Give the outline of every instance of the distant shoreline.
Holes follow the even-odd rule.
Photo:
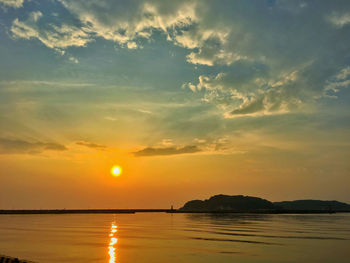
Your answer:
[[[346,213],[350,213],[350,210],[338,211],[312,210],[267,210],[245,211],[234,210],[212,211],[186,211],[175,209],[112,209],[44,209],[40,210],[0,210],[0,215],[14,215],[19,214],[23,215],[28,214],[28,215],[39,214],[124,214],[147,213],[198,213],[223,214],[232,213],[236,214],[240,213],[247,214],[323,214]]]

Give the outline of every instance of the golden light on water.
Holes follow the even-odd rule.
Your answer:
[[[119,177],[122,172],[122,168],[119,166],[116,165],[112,167],[111,170],[111,174],[116,177],[117,177],[118,175]]]
[[[116,235],[117,230],[117,226],[113,223],[112,222],[111,231],[109,235],[111,237],[110,240],[108,248],[108,252],[110,259],[109,258],[109,263],[116,263],[116,245],[118,240],[115,235]]]

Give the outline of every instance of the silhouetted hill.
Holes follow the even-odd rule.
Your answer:
[[[186,203],[180,210],[183,211],[255,211],[272,210],[276,208],[273,203],[267,200],[256,197],[247,196],[239,195],[234,196],[222,195],[216,195],[204,201],[200,200],[193,200]]]
[[[243,212],[260,212],[283,213],[293,213],[293,211],[302,213],[329,212],[350,212],[350,205],[348,204],[336,201],[306,200],[287,201],[279,202],[271,202],[262,198],[239,195],[232,196],[224,195],[215,195],[206,200],[196,200],[188,201],[183,207],[179,209],[179,212],[186,212],[190,211],[197,212],[218,212],[222,211]]]
[[[321,210],[328,211],[350,211],[350,205],[348,204],[336,201],[332,201],[310,200],[296,200],[294,201],[288,201],[276,202],[272,203],[276,206],[276,208],[288,210],[318,210],[323,211]]]

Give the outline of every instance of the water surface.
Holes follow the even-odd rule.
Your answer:
[[[0,215],[0,254],[5,254],[39,262],[98,262],[121,263],[150,262],[154,263],[175,262],[285,262],[350,262],[350,214],[294,215],[215,214],[192,214],[139,213],[114,215],[106,214],[68,215]]]

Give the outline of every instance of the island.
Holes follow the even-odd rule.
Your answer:
[[[184,206],[179,209],[178,212],[242,212],[265,213],[323,213],[346,212],[350,212],[350,206],[349,204],[337,201],[309,200],[299,200],[291,201],[273,202],[257,197],[238,195],[225,195],[221,194],[219,195],[215,195],[205,200],[194,200],[186,202]]]

